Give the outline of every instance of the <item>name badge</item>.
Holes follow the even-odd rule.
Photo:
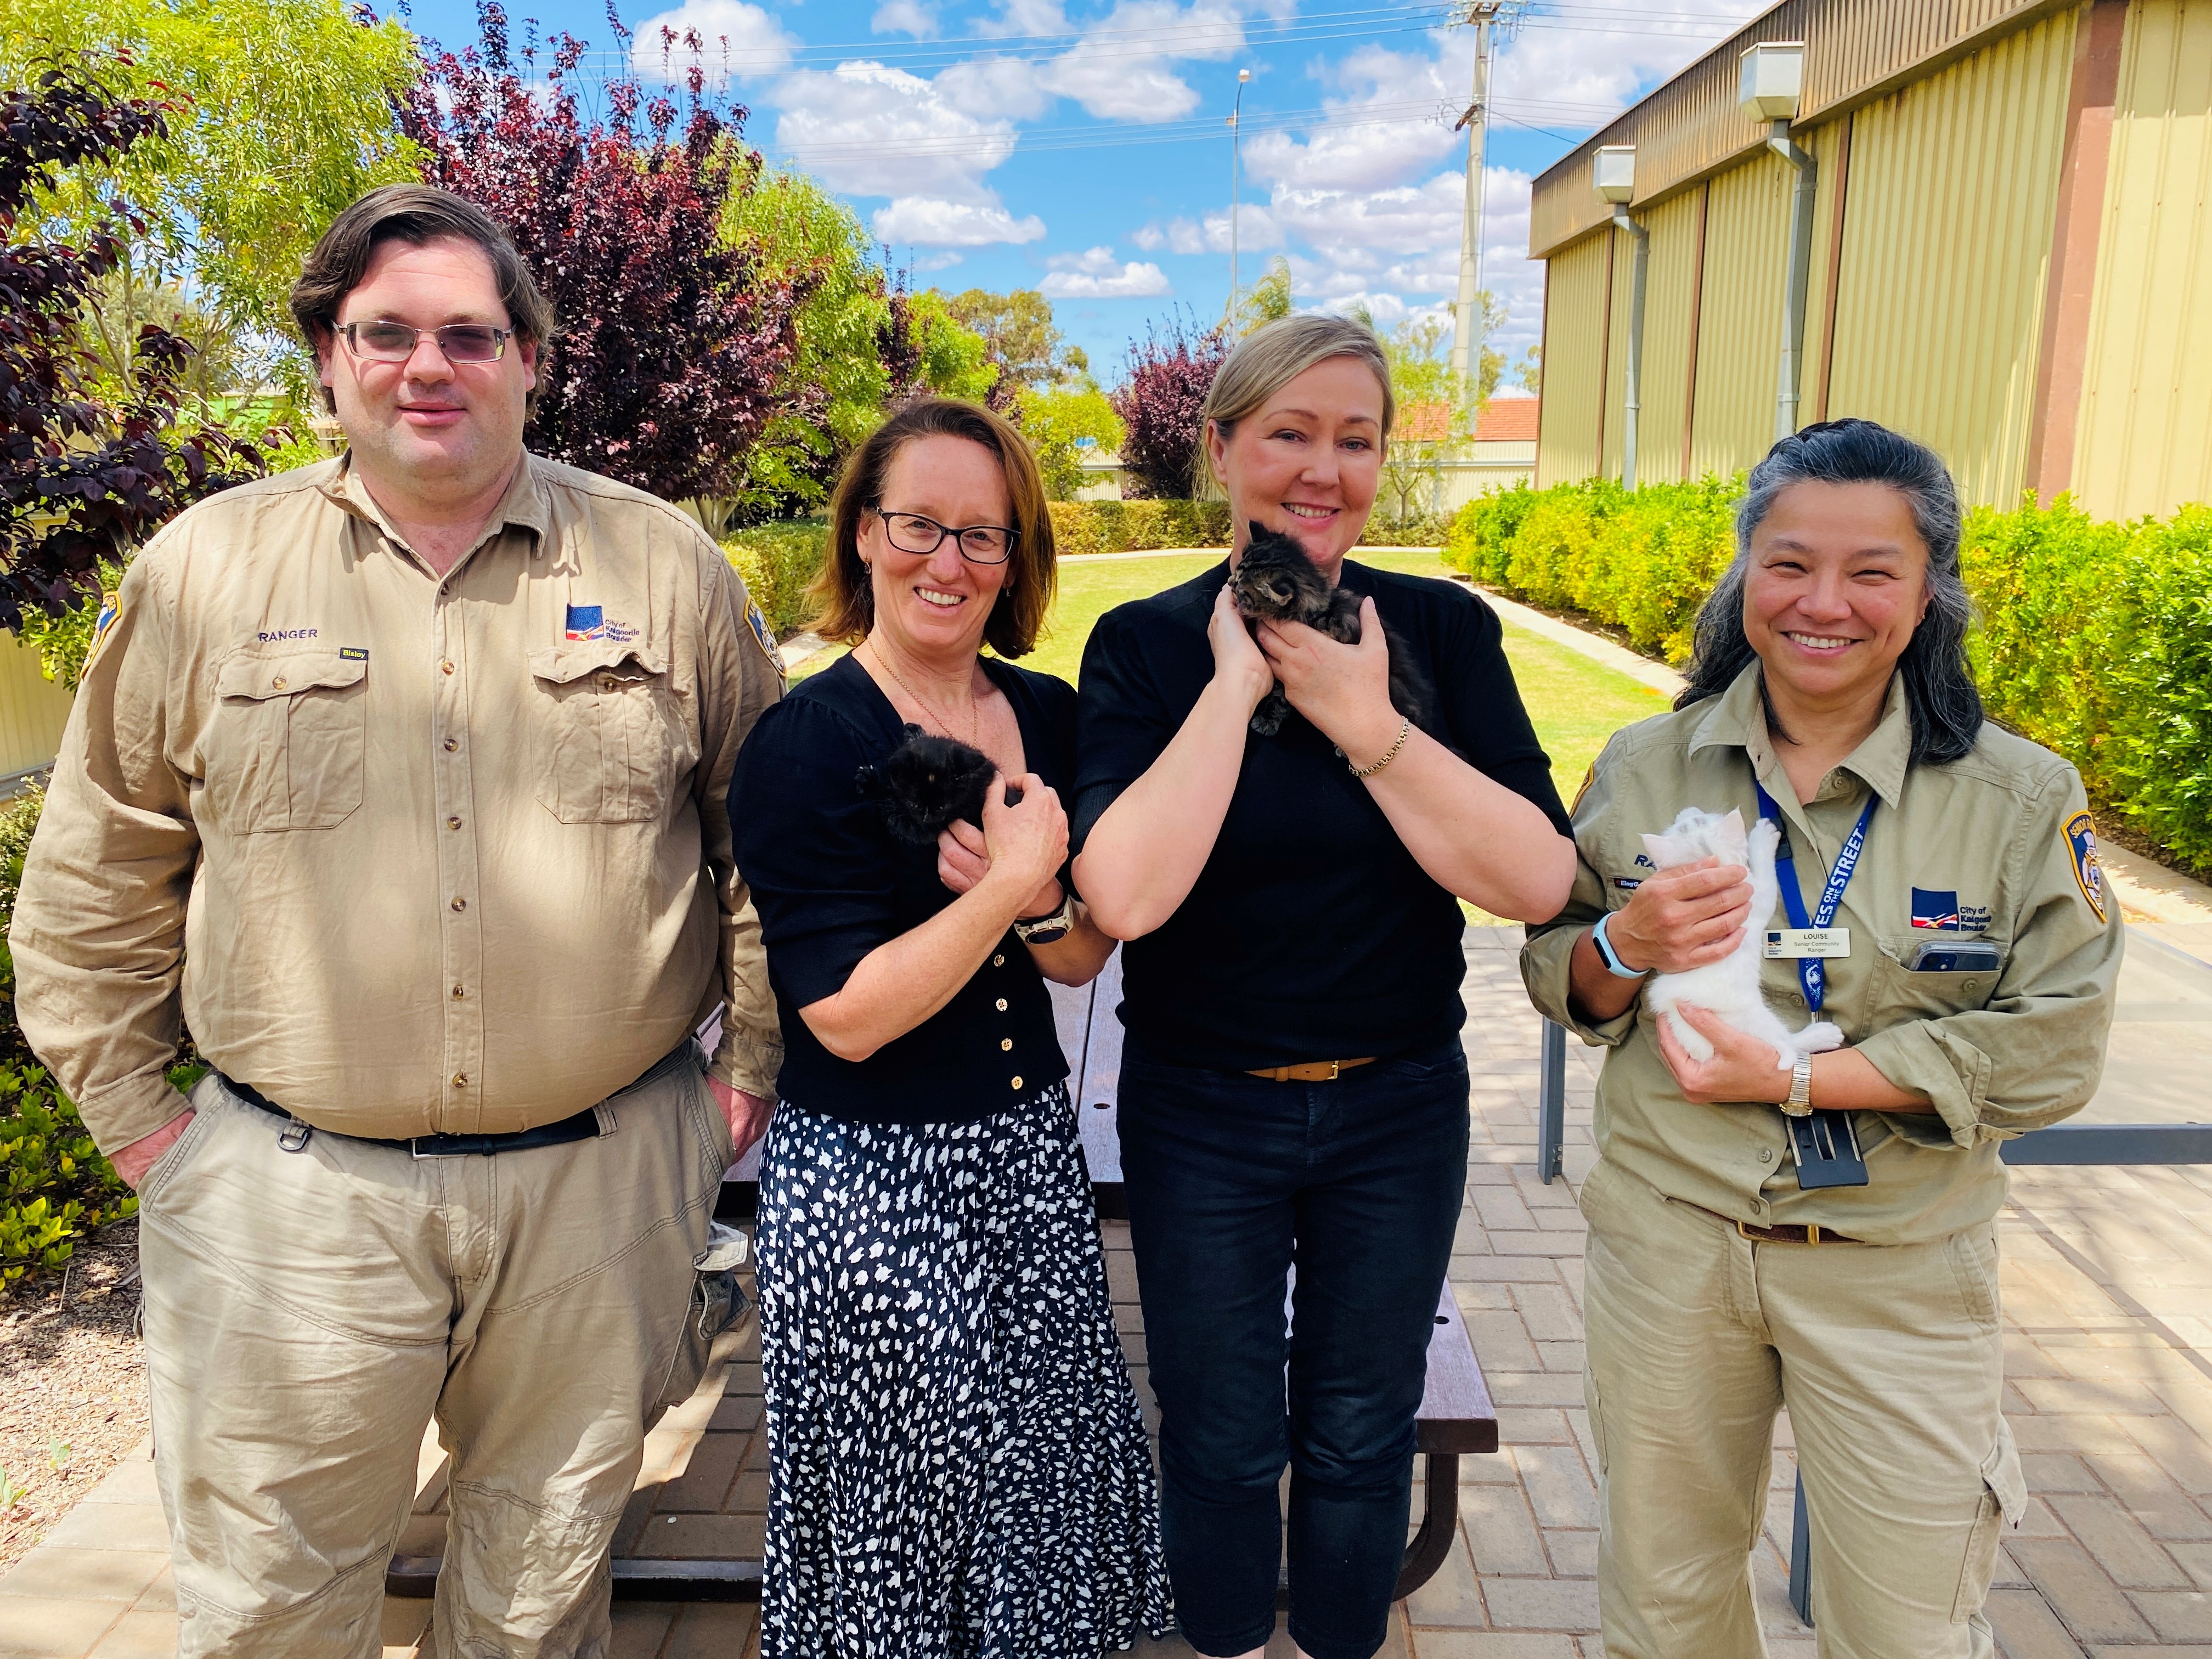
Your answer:
[[[1841,958],[1850,956],[1850,929],[1847,927],[1771,929],[1765,932],[1764,955],[1766,959]]]

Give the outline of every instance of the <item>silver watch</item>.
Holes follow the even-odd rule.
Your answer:
[[[1796,1057],[1791,1069],[1791,1085],[1787,1099],[1780,1104],[1784,1115],[1794,1117],[1809,1116],[1813,1109],[1810,1099],[1812,1076],[1812,1054],[1801,1053]]]
[[[1027,920],[1017,920],[1013,925],[1014,932],[1025,944],[1045,945],[1059,942],[1073,929],[1074,899],[1073,892],[1065,892],[1061,906],[1055,911],[1045,916]]]

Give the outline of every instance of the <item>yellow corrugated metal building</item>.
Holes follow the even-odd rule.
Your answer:
[[[1815,178],[1796,419],[1867,416],[1924,438],[1945,455],[1972,501],[1999,504],[2069,490],[2094,515],[2131,519],[2212,495],[2212,0],[1784,0],[1617,119],[1534,182],[1530,252],[1547,263],[1540,484],[1621,472],[1634,246],[1592,184],[1593,154],[1602,146],[1634,147],[1633,190],[1625,210],[1650,234],[1635,477],[1650,483],[1737,470],[1759,459],[1775,436],[1796,168],[1769,146],[1770,127],[1738,106],[1741,55],[1756,43],[1802,42],[1802,86],[1788,137],[1814,159]]]

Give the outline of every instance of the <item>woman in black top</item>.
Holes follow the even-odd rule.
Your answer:
[[[1576,868],[1566,820],[1503,654],[1496,617],[1468,592],[1346,562],[1372,503],[1392,412],[1386,365],[1369,329],[1343,319],[1298,316],[1249,335],[1223,365],[1206,404],[1205,452],[1230,498],[1237,538],[1228,566],[1103,617],[1085,654],[1076,880],[1105,931],[1127,940],[1119,1127],[1153,1387],[1161,1408],[1162,1519],[1182,1635],[1201,1655],[1256,1655],[1274,1627],[1282,1466],[1290,1462],[1291,1634],[1310,1659],[1366,1659],[1382,1643],[1407,1533],[1411,1464],[1427,1345],[1462,1197],[1468,1132],[1459,896],[1517,920],[1546,921],[1564,903]],[[1295,537],[1315,565],[1363,599],[1357,646],[1289,622],[1247,628],[1226,586],[1254,523]],[[1402,650],[1427,687],[1419,722],[1390,703],[1390,655]],[[1295,712],[1274,737],[1255,736],[1249,719],[1277,678]],[[1288,1333],[1285,1279],[1296,1264]]]
[[[1167,1606],[1150,1455],[1110,1311],[1089,1188],[1045,980],[1086,983],[1113,948],[1062,883],[1067,825],[1058,793],[1073,783],[1075,696],[1064,682],[977,654],[1026,653],[1051,602],[1053,537],[1034,460],[1011,427],[974,405],[926,399],[897,413],[855,453],[834,500],[823,634],[859,646],[763,714],[742,751],[734,780],[736,854],[759,913],[787,1052],[762,1160],[757,1253],[771,1477],[761,1644],[763,1659],[963,1659],[963,1656],[1095,1656],[1164,1628]],[[981,823],[915,847],[893,835],[876,774],[909,724],[978,748],[998,764]]]

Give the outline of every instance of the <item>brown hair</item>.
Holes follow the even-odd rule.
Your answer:
[[[362,281],[378,246],[395,240],[417,246],[446,238],[470,242],[483,251],[491,264],[501,300],[517,336],[542,348],[550,343],[556,325],[554,312],[511,239],[481,208],[456,194],[428,185],[394,184],[371,190],[340,212],[312,249],[289,299],[301,335],[318,356],[331,344],[341,302]],[[326,407],[331,404],[330,391],[324,388]],[[534,410],[535,392],[528,400]]]
[[[1018,658],[1033,649],[1056,590],[1055,544],[1039,468],[1025,441],[1010,423],[985,408],[963,401],[924,397],[908,403],[878,427],[850,457],[831,499],[829,556],[809,592],[820,609],[811,627],[825,640],[851,644],[862,640],[874,623],[874,603],[868,570],[860,560],[858,542],[864,514],[879,510],[882,485],[892,459],[909,442],[929,436],[951,436],[980,444],[1000,459],[1015,533],[1004,580],[986,623],[984,641],[1000,658]]]

